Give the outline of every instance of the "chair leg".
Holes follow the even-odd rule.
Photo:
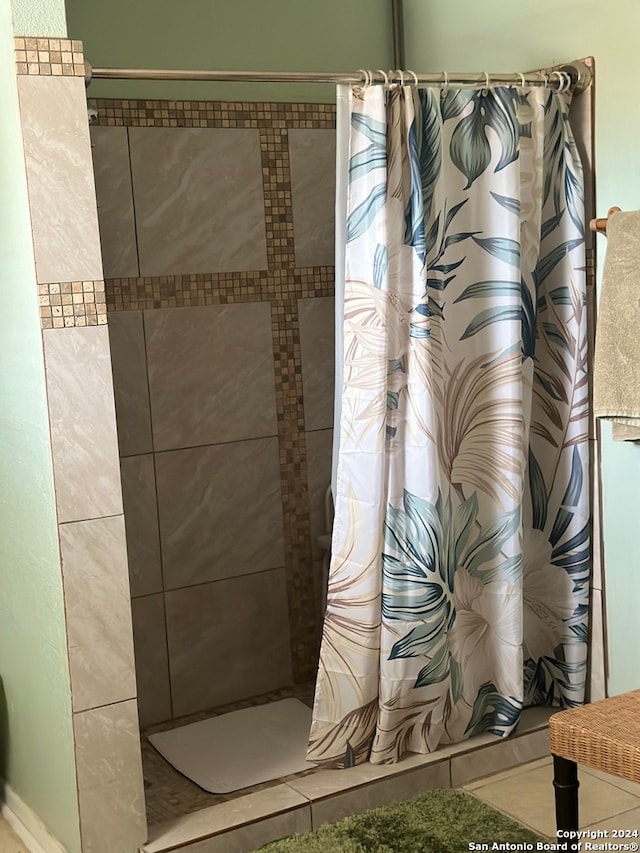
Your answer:
[[[576,763],[554,754],[553,758],[554,766],[554,778],[553,783],[555,791],[556,817],[556,826],[558,831],[578,831],[578,791],[579,785]],[[579,850],[577,838],[571,839],[565,836],[557,838],[559,842],[569,841],[567,850]]]

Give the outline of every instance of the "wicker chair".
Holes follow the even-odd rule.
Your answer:
[[[640,782],[640,690],[599,701],[552,715],[549,720],[550,749],[554,762],[554,781],[556,809],[556,823],[558,831],[576,831],[578,827],[578,788],[577,765],[581,764],[635,782]],[[579,849],[573,842],[567,849]],[[567,840],[565,835],[560,841]]]

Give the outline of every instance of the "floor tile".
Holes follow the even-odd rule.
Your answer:
[[[503,778],[494,782],[488,779],[486,784],[474,790],[474,795],[490,805],[501,810],[533,830],[551,838],[555,836],[555,807],[552,781],[553,777],[553,765],[548,763],[536,767],[527,773],[517,772],[517,768],[510,774],[500,774]],[[631,794],[584,771],[580,776],[580,826],[584,827],[605,821],[611,817],[629,812],[640,805],[640,800]]]
[[[486,776],[468,783],[464,785],[464,789],[469,791],[478,789],[488,784],[493,784],[508,779],[512,779],[517,776],[530,773],[532,770],[552,764],[552,758],[548,756],[509,769],[504,771]]]
[[[615,843],[640,843],[638,836],[626,838],[618,837],[614,837],[613,832],[625,831],[638,832],[640,836],[640,807],[621,813],[614,818],[608,818],[602,821],[586,826],[591,830],[604,830],[608,832],[605,840]]]
[[[578,768],[579,778],[585,773],[592,775],[614,786],[622,789],[636,796],[640,801],[640,783],[636,783],[592,768]]]

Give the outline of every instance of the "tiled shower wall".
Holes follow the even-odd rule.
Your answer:
[[[318,641],[320,553],[315,540],[325,529],[323,497],[330,478],[333,411],[333,254],[335,129],[334,107],[325,105],[97,100],[98,122],[91,127],[113,370],[132,601],[140,718],[143,726],[264,693],[315,674]]]

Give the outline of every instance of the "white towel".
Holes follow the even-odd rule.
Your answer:
[[[615,440],[640,441],[640,211],[620,212],[610,214],[607,225],[607,244],[597,322],[594,365],[593,402],[595,416],[613,421],[613,436]]]

